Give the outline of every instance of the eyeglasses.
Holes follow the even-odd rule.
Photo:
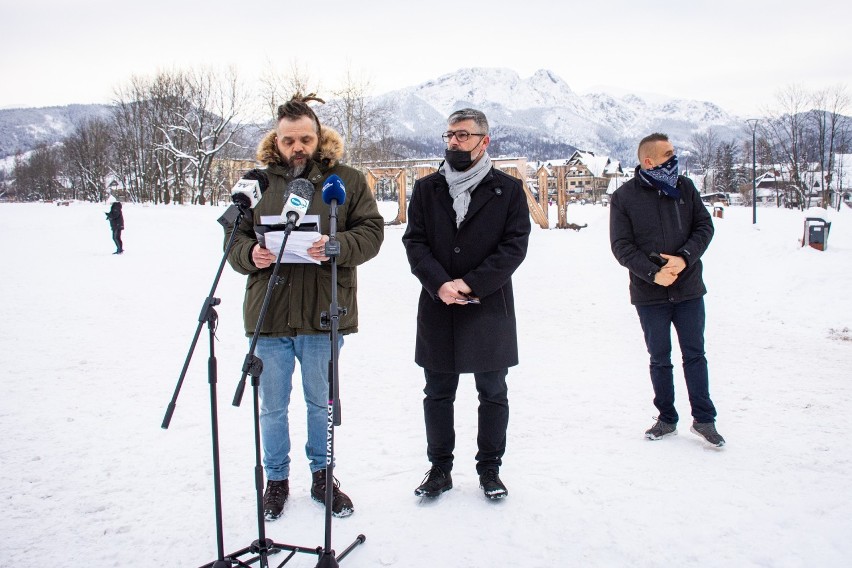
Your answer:
[[[448,143],[454,136],[458,142],[464,142],[469,139],[470,136],[479,136],[483,137],[488,134],[472,133],[468,132],[464,130],[460,130],[456,131],[447,131],[442,134],[442,139]]]

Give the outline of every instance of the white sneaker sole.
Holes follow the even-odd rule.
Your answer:
[[[664,434],[661,436],[656,436],[651,433],[646,432],[645,437],[646,439],[654,441],[660,440],[668,436],[670,436],[677,435],[677,431],[676,429],[671,432],[666,434]]]
[[[705,438],[702,434],[693,427],[690,427],[690,431],[702,439],[706,443],[713,447],[721,448],[725,445],[725,441],[723,440],[719,443],[715,443],[711,442]]]

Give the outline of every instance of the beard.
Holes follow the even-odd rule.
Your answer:
[[[295,178],[301,175],[305,171],[310,157],[304,153],[296,153],[286,160],[286,163],[291,177]]]

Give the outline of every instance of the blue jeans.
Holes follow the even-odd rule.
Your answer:
[[[260,421],[264,466],[268,480],[276,481],[288,479],[291,447],[289,431],[288,410],[296,358],[300,363],[304,396],[307,407],[307,440],[305,448],[312,472],[325,468],[326,456],[326,439],[328,416],[328,374],[331,355],[331,343],[329,334],[289,337],[259,337],[256,347],[256,356],[264,362],[259,385],[260,409]],[[339,339],[339,348],[343,346],[343,335]]]
[[[659,420],[673,424],[677,423],[679,417],[674,405],[673,366],[671,360],[671,325],[676,329],[681,350],[684,374],[693,418],[698,422],[715,422],[716,410],[709,396],[709,385],[708,368],[704,350],[705,309],[703,297],[676,303],[659,304],[644,306],[636,306],[650,359],[650,373],[655,395],[653,402],[659,412]]]

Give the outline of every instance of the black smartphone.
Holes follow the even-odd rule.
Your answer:
[[[660,254],[655,252],[651,252],[648,256],[649,260],[650,260],[655,264],[660,267],[666,266],[667,259],[663,258]]]

